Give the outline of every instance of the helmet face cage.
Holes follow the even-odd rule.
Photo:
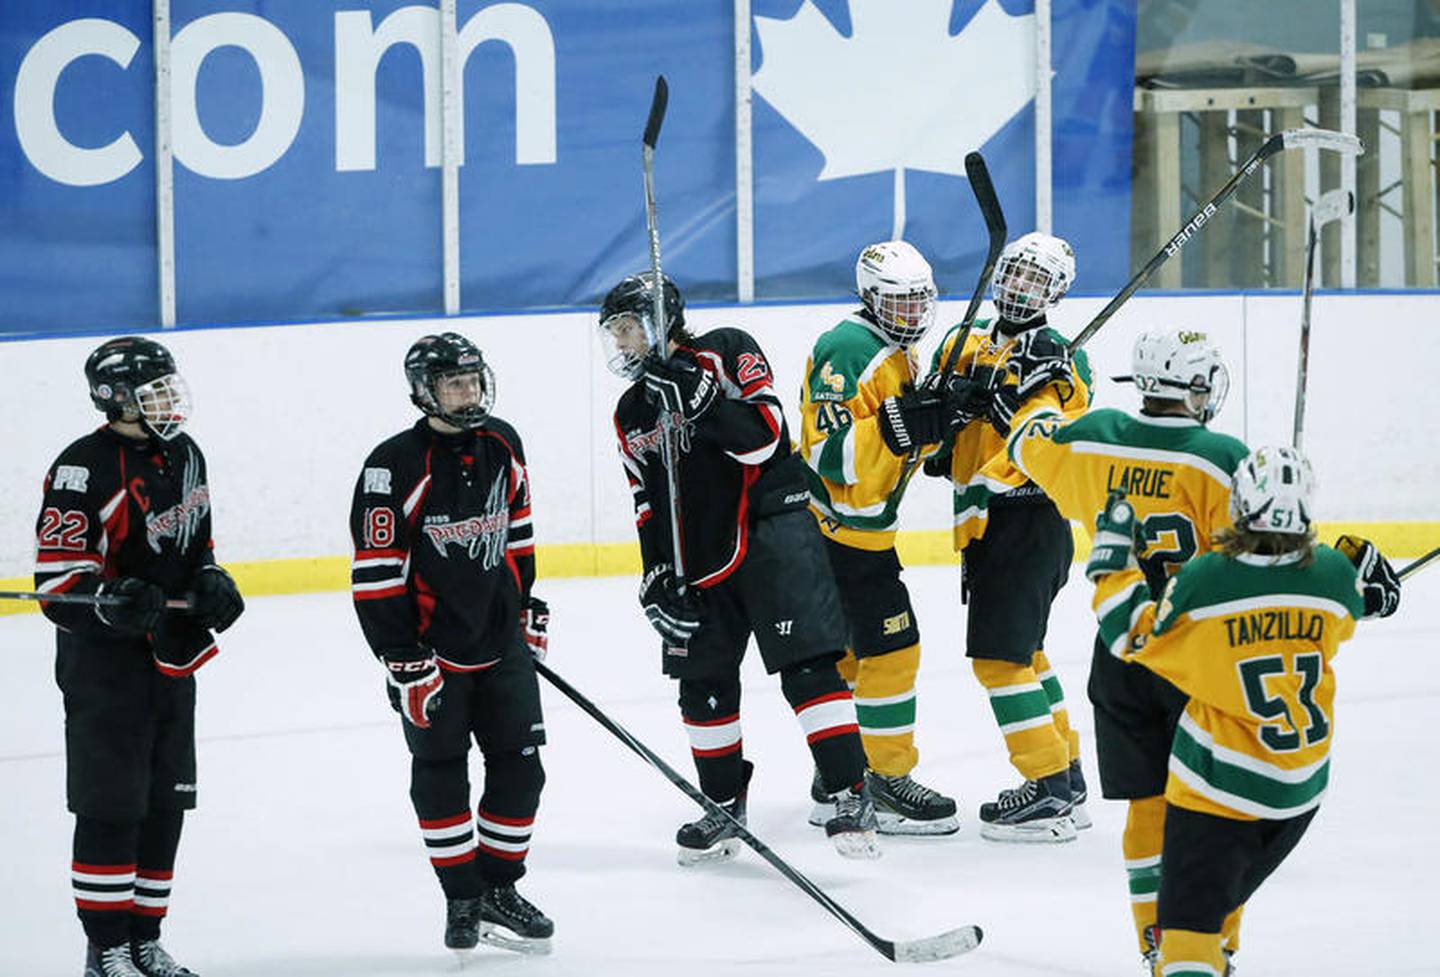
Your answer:
[[[644,360],[654,350],[649,340],[651,316],[643,311],[627,311],[615,312],[600,322],[599,333],[608,369],[617,376],[630,380],[637,380],[642,375]]]
[[[1006,247],[998,260],[992,283],[992,299],[1002,318],[1012,323],[1026,323],[1036,318],[1055,305],[1073,284],[1075,273],[1074,254],[1068,243],[1059,238],[1035,232],[1026,235]]]
[[[911,347],[922,338],[935,320],[937,290],[930,265],[913,246],[903,241],[888,241],[868,246],[861,252],[856,265],[857,291],[865,307],[892,343],[903,348]]]
[[[479,428],[489,416],[494,404],[496,387],[493,371],[484,361],[479,349],[466,338],[456,333],[446,333],[439,336],[427,336],[418,341],[407,354],[405,367],[411,390],[411,401],[427,415],[464,430]],[[477,393],[472,402],[446,407],[446,387],[457,388],[468,386]],[[470,384],[460,383],[467,378],[472,379]]]
[[[1310,533],[1312,500],[1315,488],[1315,479],[1309,461],[1294,448],[1266,446],[1255,450],[1243,461],[1232,477],[1230,513],[1237,527],[1257,532],[1303,535]]]
[[[180,433],[188,419],[192,403],[188,386],[178,373],[172,373],[152,381],[137,386],[133,393],[135,406],[142,424],[162,440],[170,440]]]

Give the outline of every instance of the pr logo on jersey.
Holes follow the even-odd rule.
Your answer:
[[[390,469],[377,467],[366,467],[363,471],[363,491],[367,494],[390,494],[392,490],[392,475]]]
[[[508,540],[509,514],[507,504],[508,493],[505,472],[498,473],[488,495],[485,510],[482,515],[452,522],[448,515],[428,515],[422,530],[441,557],[449,557],[448,546],[453,543],[463,548],[470,559],[480,559],[484,570],[494,569],[503,560]]]
[[[68,490],[83,493],[87,491],[89,469],[83,466],[60,465],[56,468],[52,487],[55,491]]]

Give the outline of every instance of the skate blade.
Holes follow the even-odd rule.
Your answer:
[[[723,840],[707,849],[701,850],[678,847],[677,852],[677,863],[683,867],[690,867],[730,860],[737,856],[742,846],[742,841],[736,837]]]
[[[830,839],[838,854],[848,859],[861,860],[872,860],[880,858],[882,853],[874,830],[868,831],[847,831],[831,835]]]
[[[1094,822],[1086,810],[1084,804],[1076,804],[1072,809],[1071,818],[1072,822],[1077,830],[1084,830],[1093,827]]]
[[[1077,837],[1076,828],[1068,816],[1061,818],[1047,819],[1023,825],[1000,825],[982,822],[980,833],[982,837],[988,840],[1012,843],[1029,843],[1056,844],[1074,841]]]
[[[911,819],[895,813],[877,810],[878,831],[881,835],[904,836],[943,836],[955,834],[961,829],[957,815],[929,820]]]
[[[553,951],[550,938],[532,938],[519,936],[507,928],[494,923],[481,922],[480,940],[491,946],[527,955],[548,955]]]
[[[808,818],[808,823],[813,826],[822,827],[836,815],[836,804],[815,802]]]

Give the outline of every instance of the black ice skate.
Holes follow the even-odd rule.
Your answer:
[[[1068,774],[1071,793],[1072,810],[1071,818],[1076,830],[1084,830],[1093,827],[1093,821],[1085,808],[1085,804],[1088,799],[1088,794],[1079,759],[1070,762]]]
[[[876,859],[882,854],[877,841],[878,826],[875,805],[863,782],[859,788],[848,788],[833,795],[836,813],[825,824],[826,833],[839,854],[846,858],[859,859]]]
[[[1069,771],[1065,770],[1037,781],[1026,780],[1019,788],[1002,790],[996,801],[982,804],[979,812],[982,838],[999,841],[1038,843],[1056,843],[1072,841],[1077,837],[1075,824],[1071,821],[1072,804],[1069,781]]]
[[[815,769],[813,776],[810,791],[812,807],[807,823],[817,827],[824,827],[827,822],[835,816],[835,803],[833,798],[825,789],[819,770]]]
[[[163,947],[158,940],[132,940],[132,957],[137,968],[147,977],[199,977],[194,972],[176,962]]]
[[[479,899],[480,909],[479,938],[487,943],[505,949],[527,954],[550,954],[554,923],[536,907],[518,893],[511,883],[488,888]]]
[[[467,951],[475,948],[479,940],[480,898],[447,898],[447,911],[444,943],[447,948],[458,951]]]
[[[703,818],[681,825],[676,834],[678,864],[685,867],[730,859],[737,855],[743,843],[736,835],[734,826],[730,820],[719,815],[707,813]],[[753,764],[747,760],[743,762],[739,792],[734,799],[720,805],[736,821],[745,825],[748,787],[753,771]]]
[[[867,771],[866,782],[874,802],[880,835],[950,835],[959,830],[956,801],[919,783],[908,775],[890,777]]]
[[[84,977],[144,977],[144,973],[136,967],[132,957],[130,945],[126,943],[102,949],[90,943],[87,949]]]

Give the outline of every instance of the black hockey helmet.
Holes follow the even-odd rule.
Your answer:
[[[137,421],[161,439],[169,440],[179,433],[188,418],[191,403],[188,389],[177,371],[173,356],[162,344],[143,337],[131,336],[107,341],[89,355],[84,368],[92,403],[112,421]]]
[[[407,352],[404,363],[405,373],[410,385],[412,402],[426,414],[462,429],[471,430],[480,427],[489,416],[495,397],[494,374],[485,363],[480,349],[466,337],[454,332],[425,336],[415,342]],[[447,410],[442,403],[455,397],[468,397],[470,402],[454,404]]]
[[[602,339],[606,341],[609,368],[618,375],[631,379],[639,377],[642,360],[647,353],[638,352],[632,347],[618,346],[611,325],[620,316],[632,316],[638,319],[648,338],[651,333],[650,326],[653,322],[654,296],[651,272],[643,272],[628,276],[615,286],[605,297],[600,310],[599,322]],[[653,330],[657,339],[674,337],[684,326],[684,301],[679,289],[669,277],[662,275],[664,312],[666,321],[664,330]]]

